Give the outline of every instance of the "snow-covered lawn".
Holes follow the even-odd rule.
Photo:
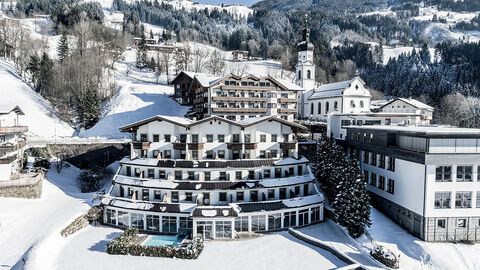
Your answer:
[[[197,260],[186,260],[162,258],[157,258],[126,256],[114,256],[106,254],[106,244],[113,238],[120,234],[122,230],[106,227],[95,227],[92,226],[68,238],[60,254],[56,256],[57,260],[55,264],[58,269],[152,269],[156,267],[160,269],[197,269],[201,270],[212,269],[274,269],[278,270],[307,269],[330,269],[346,265],[330,253],[302,242],[285,232],[276,233],[249,240],[223,241],[207,241],[203,251]]]
[[[0,80],[1,84],[0,89],[0,105],[18,106],[24,111],[25,115],[20,120],[20,125],[27,125],[29,129],[28,135],[33,135],[46,137],[59,136],[71,136],[74,131],[68,124],[58,118],[50,103],[32,89],[14,72],[15,68],[11,63],[6,61],[2,58],[0,58]]]

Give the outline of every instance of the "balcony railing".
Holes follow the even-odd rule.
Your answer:
[[[270,87],[264,86],[250,86],[232,85],[225,85],[220,87],[223,90],[235,90],[254,91],[275,91],[276,89],[275,87],[269,86]]]
[[[285,150],[291,150],[296,148],[296,142],[280,142],[280,149]]]
[[[242,143],[238,142],[233,142],[235,143],[227,143],[227,149],[232,150],[241,150],[242,148]]]
[[[15,151],[21,149],[26,146],[26,142],[24,141],[20,141],[15,144],[5,144],[1,145],[0,143],[0,151],[4,152],[8,152]]]
[[[266,102],[267,100],[267,98],[257,97],[236,97],[224,96],[226,97],[220,96],[215,96],[211,98],[214,100],[212,101],[226,101],[251,102]]]
[[[26,126],[13,126],[9,127],[0,127],[0,134],[10,134],[23,133],[28,131],[28,127]]]
[[[257,148],[257,144],[255,143],[245,143],[244,146],[245,144],[245,149],[248,150],[253,150]]]
[[[186,143],[178,142],[174,142],[173,145],[173,149],[176,150],[186,150]]]
[[[298,111],[297,109],[281,108],[277,110],[279,111],[277,112],[282,113],[297,113]]]
[[[296,103],[297,101],[297,99],[293,98],[279,98],[276,100],[280,103]]]
[[[188,143],[189,150],[203,150],[204,146],[204,143]]]
[[[17,159],[17,155],[16,154],[11,156],[5,157],[0,157],[0,164],[9,164],[16,160]]]
[[[132,141],[133,147],[134,149],[138,149],[145,150],[149,149],[150,145],[150,142],[142,142],[134,141],[133,143]]]
[[[266,113],[268,109],[264,108],[230,108],[226,107],[228,108],[213,108],[213,112],[224,112],[226,113],[231,112],[250,113]]]

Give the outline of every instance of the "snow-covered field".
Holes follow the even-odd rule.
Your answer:
[[[28,135],[47,137],[58,136],[71,136],[74,131],[68,124],[58,118],[50,103],[47,101],[26,84],[20,77],[15,74],[14,68],[10,62],[0,59],[0,80],[1,84],[0,91],[0,105],[17,105],[24,111],[25,115],[20,120],[20,124],[29,126]]]

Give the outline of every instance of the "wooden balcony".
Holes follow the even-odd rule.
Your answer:
[[[227,143],[227,149],[232,150],[242,150],[242,143],[238,142],[233,142],[235,143]]]
[[[275,91],[276,89],[276,87],[268,86],[270,87],[256,86],[250,86],[232,85],[222,85],[221,88],[223,90],[234,90],[253,91]]]
[[[221,96],[215,96],[211,98],[214,101],[234,102],[266,102],[267,100],[267,98],[257,97],[239,97]]]
[[[203,150],[204,146],[204,143],[188,143],[188,146],[189,150]]]
[[[14,134],[23,133],[28,131],[28,127],[26,126],[13,126],[9,127],[0,127],[0,134]]]
[[[264,108],[222,108],[216,107],[218,108],[212,108],[214,113],[266,113],[268,109]]]
[[[292,150],[296,148],[296,144],[298,143],[294,142],[280,142],[280,149],[285,150]]]
[[[24,141],[20,141],[13,145],[0,145],[0,151],[5,152],[10,152],[15,151],[21,149],[26,146],[26,142]]]
[[[17,159],[17,155],[16,154],[11,156],[5,157],[0,157],[0,164],[9,164],[16,160]]]
[[[253,150],[257,148],[257,144],[255,143],[245,143],[244,146],[245,144],[245,149],[248,150]]]
[[[186,143],[176,142],[174,142],[173,145],[173,149],[176,150],[186,150]]]
[[[298,113],[298,110],[297,109],[281,108],[279,110],[278,108],[278,113]]]
[[[145,150],[149,149],[150,145],[150,142],[142,142],[134,141],[133,143],[132,141],[133,148],[137,150],[139,149],[141,150]]]
[[[297,99],[293,98],[279,98],[277,99],[278,103],[297,103]]]

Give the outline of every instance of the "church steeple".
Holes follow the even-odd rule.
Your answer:
[[[298,62],[296,66],[296,83],[300,86],[307,90],[312,90],[315,86],[315,66],[313,62],[313,57],[314,45],[310,41],[310,30],[308,24],[308,18],[305,14],[305,25],[302,31],[302,41],[297,45],[298,57]]]

